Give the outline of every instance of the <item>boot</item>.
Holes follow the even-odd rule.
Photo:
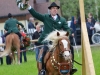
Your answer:
[[[42,65],[42,70],[40,71],[40,75],[46,75],[46,63],[45,63],[43,64]]]
[[[46,71],[43,69],[41,70],[39,75],[46,75]]]

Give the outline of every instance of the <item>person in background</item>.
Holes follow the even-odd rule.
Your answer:
[[[24,44],[21,44],[20,51],[20,63],[22,63],[22,53],[24,57],[24,62],[27,62],[26,49],[25,45]],[[22,30],[20,30],[20,32],[22,36],[22,43],[25,42],[23,40],[25,39],[26,35],[26,33]]]
[[[34,20],[34,18],[32,17],[29,18],[28,28],[28,32],[31,39],[32,39],[32,35],[35,31]]]
[[[91,18],[88,18],[86,23],[88,34],[90,44],[93,44],[91,39],[93,34],[93,30],[95,29],[93,23],[91,22]]]
[[[36,26],[36,30],[32,36],[32,40],[38,39],[40,36],[42,32],[41,30],[41,26],[37,24]],[[36,42],[34,44],[36,56],[37,66],[38,67],[38,63],[40,50],[40,49],[43,47],[39,46],[43,44]],[[42,64],[39,65],[40,67],[41,65]],[[38,69],[38,71],[39,71],[39,70]]]
[[[74,34],[74,37],[72,36],[71,35],[70,40],[72,43],[74,45],[75,45],[75,41],[73,41],[72,42],[73,38],[76,40],[77,39],[76,36],[77,36],[76,31],[77,22],[76,17],[73,16],[71,22],[71,26],[70,27]],[[76,42],[76,44],[77,44],[77,43]]]

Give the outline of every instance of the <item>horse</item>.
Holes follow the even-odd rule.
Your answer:
[[[6,56],[9,55],[12,56],[12,59],[14,58],[14,51],[12,51],[16,49],[18,54],[17,54],[17,57],[18,57],[18,64],[20,64],[20,39],[19,39],[19,36],[16,34],[15,33],[10,33],[9,35],[7,35],[5,40],[7,40],[5,41],[5,50],[0,54],[0,57]],[[12,52],[12,55],[11,55]],[[13,49],[12,49],[13,48]],[[13,55],[13,56],[12,55]]]
[[[47,40],[52,41],[52,45],[49,46],[49,52],[48,51],[44,58],[44,62],[46,58],[48,54],[49,53],[50,53],[50,57],[48,59],[46,63],[46,75],[70,75],[72,68],[72,56],[70,48],[69,33],[64,31],[54,31],[52,32],[47,36],[45,40]]]

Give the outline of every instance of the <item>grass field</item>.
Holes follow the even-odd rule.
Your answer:
[[[4,56],[4,64],[2,65],[0,65],[0,75],[37,75],[37,71],[35,57],[35,53],[32,51],[28,51],[27,53],[27,57],[28,61],[27,62],[23,62],[21,65],[15,64],[10,65],[6,65],[5,58]],[[95,68],[96,74],[96,75],[100,75],[100,70],[99,72],[100,68],[100,47],[92,47],[92,54]],[[81,75],[82,70],[81,72],[81,70],[82,66],[75,64],[75,68],[79,69],[78,70],[74,75]],[[81,60],[82,55],[81,57],[82,53],[81,55],[81,50],[79,50],[80,57],[79,58],[77,54],[75,50],[75,60],[76,60],[81,63],[82,63]]]

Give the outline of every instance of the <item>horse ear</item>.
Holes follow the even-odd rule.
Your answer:
[[[66,36],[69,36],[69,32],[66,32]]]
[[[61,33],[57,32],[57,36],[60,36],[60,34]]]

